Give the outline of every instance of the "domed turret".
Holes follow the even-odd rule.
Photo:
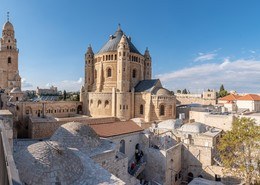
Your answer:
[[[172,94],[170,91],[164,88],[157,88],[159,89],[155,90],[156,95],[159,96],[171,96]]]
[[[14,31],[14,28],[11,22],[8,21],[4,24],[3,29],[3,30],[7,30]]]

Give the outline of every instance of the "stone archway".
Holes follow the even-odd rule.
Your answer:
[[[82,114],[82,105],[78,105],[77,110],[77,114]]]
[[[189,172],[188,175],[188,183],[192,181],[194,177],[193,173]]]

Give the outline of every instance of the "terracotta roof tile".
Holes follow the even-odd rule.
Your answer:
[[[143,129],[135,123],[134,122],[130,120],[131,121],[117,122],[108,123],[100,124],[90,124],[90,125],[100,137],[109,137],[126,134],[143,131]]]
[[[223,101],[233,101],[238,99],[242,97],[242,96],[231,94],[224,97],[218,99],[220,100]]]
[[[244,96],[239,98],[238,100],[249,100],[256,101],[260,101],[260,96],[255,94],[248,94]]]

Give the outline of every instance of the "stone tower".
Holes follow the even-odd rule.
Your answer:
[[[146,48],[144,55],[144,74],[145,80],[147,80],[151,79],[152,69],[151,58],[148,48]]]
[[[117,91],[120,92],[129,92],[130,90],[130,85],[129,63],[128,59],[129,53],[130,52],[128,43],[127,39],[125,35],[123,35],[118,45],[118,52],[117,71]]]
[[[94,62],[94,55],[91,45],[90,45],[87,50],[86,54],[85,55],[85,91],[89,92],[88,91],[92,88],[91,87],[94,82],[94,73],[93,69],[95,68],[93,68]]]
[[[19,75],[18,66],[18,54],[19,52],[17,48],[15,36],[15,33],[13,25],[9,22],[9,17],[7,21],[4,25],[2,32],[1,44],[0,49],[0,89],[5,89],[5,92],[9,93],[13,88],[16,88],[21,89],[21,79]]]
[[[116,87],[117,95],[117,108],[116,113],[117,111],[117,117],[120,119],[129,119],[130,117],[131,97],[131,93],[129,93],[130,89],[130,71],[129,52],[130,54],[129,44],[125,35],[123,35],[120,40],[117,51],[118,60],[117,63],[117,89]]]

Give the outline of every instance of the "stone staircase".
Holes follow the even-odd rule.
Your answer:
[[[133,176],[136,177],[145,169],[146,163],[147,162],[141,162],[143,163],[139,163],[134,169],[133,172]]]

